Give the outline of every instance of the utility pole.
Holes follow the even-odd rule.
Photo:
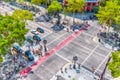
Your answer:
[[[109,57],[106,64],[104,69],[100,77],[100,80],[103,80],[103,77],[106,71],[108,64],[111,59],[111,56],[109,56]]]

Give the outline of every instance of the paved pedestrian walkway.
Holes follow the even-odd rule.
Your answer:
[[[100,79],[91,72],[82,67],[78,64],[76,64],[76,69],[73,68],[74,64],[72,63],[68,63],[62,67],[56,74],[56,75],[51,78],[50,80],[98,80]]]

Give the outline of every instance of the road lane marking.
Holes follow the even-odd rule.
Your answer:
[[[95,37],[93,35],[86,32],[83,32],[83,34],[88,36],[92,38]]]
[[[52,29],[50,28],[54,25],[49,22],[45,23],[47,22],[37,22],[37,24],[44,26],[49,29]]]
[[[104,77],[105,76],[112,77],[109,73],[105,73]],[[104,72],[102,70],[98,70],[99,74],[100,73]]]
[[[48,36],[54,33],[52,32],[50,33],[48,33],[41,38],[42,39],[43,39]]]
[[[55,54],[64,60],[70,63],[71,61],[66,58],[62,56],[56,52]]]
[[[48,29],[43,26],[42,26],[35,22],[29,21],[27,21],[28,23],[34,25],[35,26],[42,27],[42,28],[50,33],[52,32],[52,31]]]
[[[101,63],[96,69],[94,72],[94,75],[96,73],[103,64],[109,57],[111,54],[111,50],[109,53]]]
[[[88,50],[89,51],[90,51],[92,50],[88,48],[83,45],[79,45],[79,46]],[[74,40],[74,42],[75,42],[75,41]]]
[[[81,64],[81,67],[88,59],[94,52],[99,46],[98,44],[91,52],[88,56]]]
[[[44,62],[52,55],[56,52],[58,51],[70,42],[75,38],[81,34],[81,32],[83,32],[85,28],[89,27],[87,26],[86,26],[80,30],[76,33],[74,33],[65,39],[58,44],[60,45],[58,45],[48,52],[49,54],[45,56],[44,56],[32,65],[29,67],[20,72],[20,75],[23,76],[27,75],[31,70],[35,69],[41,64]],[[72,35],[74,34],[75,36]]]
[[[54,74],[51,70],[44,65],[42,64],[41,66],[45,68],[45,70],[47,70],[52,74]]]
[[[12,15],[12,12],[9,12],[9,11],[5,9],[0,7],[0,9],[1,9],[6,13],[10,15]]]
[[[68,33],[66,33],[65,31],[65,33],[53,40],[46,45],[48,46],[49,45],[55,41],[59,39]]]
[[[39,27],[41,25],[31,21],[27,21],[28,25],[29,24],[35,25],[33,26],[38,26]],[[9,11],[0,7],[0,9],[2,9],[6,14],[6,12],[11,15],[12,15],[13,12],[9,12]],[[42,26],[41,26],[43,29],[50,33],[53,31],[47,29]],[[35,24],[33,24],[33,23],[34,23]],[[30,25],[30,26],[31,26],[32,25]]]

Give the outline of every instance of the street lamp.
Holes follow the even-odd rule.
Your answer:
[[[44,46],[44,50],[46,55],[47,53],[47,47],[46,49],[47,40],[43,40]]]
[[[76,65],[75,67],[76,62],[78,59],[77,55],[76,57],[75,55],[73,58],[73,64],[74,62],[73,69],[76,69]]]
[[[108,64],[111,59],[111,56],[109,56],[109,57],[106,64],[104,69],[100,77],[100,80],[103,80],[103,77],[106,71]]]

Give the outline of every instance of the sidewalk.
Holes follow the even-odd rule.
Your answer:
[[[113,80],[120,80],[120,77],[116,78]]]
[[[62,67],[62,71],[61,69],[57,72],[55,76],[54,76],[49,80],[96,80],[100,79],[91,72],[87,70],[82,67],[81,66],[79,70],[79,66],[80,65],[76,64],[76,69],[73,69],[73,63],[68,63]],[[70,67],[70,65],[71,65],[71,66]],[[65,69],[66,69],[66,70],[65,71]]]

